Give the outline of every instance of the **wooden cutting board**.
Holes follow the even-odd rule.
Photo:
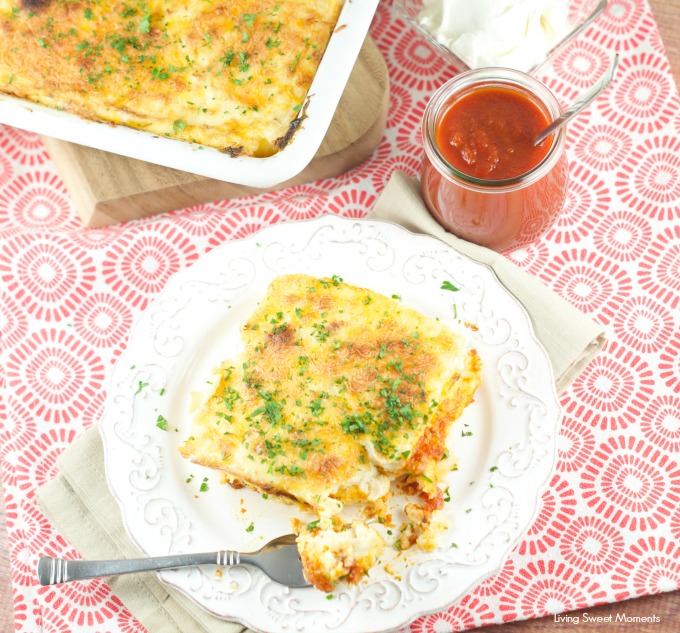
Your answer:
[[[47,149],[72,197],[85,226],[98,227],[201,204],[273,190],[338,175],[357,165],[371,154],[383,136],[389,103],[389,82],[385,62],[371,39],[367,38],[363,46],[325,138],[310,164],[296,177],[269,189],[259,189],[232,184],[63,141],[43,136]]]

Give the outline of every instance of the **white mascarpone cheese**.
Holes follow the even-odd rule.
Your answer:
[[[567,0],[454,0],[424,0],[424,7],[418,18],[421,25],[439,41],[451,50],[471,68],[498,66],[526,71],[545,60],[547,54],[569,31]]]

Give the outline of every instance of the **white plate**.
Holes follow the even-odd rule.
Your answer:
[[[260,188],[272,187],[293,177],[304,169],[316,153],[327,131],[369,28],[379,0],[348,1],[344,5],[333,33],[308,93],[304,122],[295,133],[292,141],[279,153],[267,158],[231,157],[214,148],[162,137],[140,130],[90,121],[68,113],[6,95],[0,94],[0,122],[37,133],[220,180]]]
[[[438,550],[428,554],[411,550],[397,560],[395,550],[386,552],[381,563],[390,563],[399,578],[389,575],[382,565],[371,570],[370,581],[357,587],[339,587],[331,600],[315,589],[287,589],[267,579],[259,570],[242,567],[225,569],[221,575],[212,567],[162,572],[161,577],[214,614],[267,632],[350,633],[386,631],[401,627],[420,615],[443,609],[461,597],[471,586],[498,570],[507,552],[528,527],[554,461],[556,429],[560,414],[547,355],[533,334],[527,314],[487,267],[468,259],[433,237],[416,235],[390,223],[329,217],[272,226],[246,239],[227,243],[204,255],[194,266],[174,276],[136,325],[126,351],[116,365],[101,430],[105,448],[107,478],[131,538],[148,555],[224,549],[254,550],[272,537],[289,532],[289,518],[301,514],[298,509],[219,483],[219,474],[182,459],[176,449],[188,434],[190,392],[203,389],[213,367],[240,349],[239,328],[275,276],[289,271],[324,276],[340,275],[347,282],[402,297],[404,303],[446,321],[454,321],[454,302],[457,317],[479,325],[474,341],[483,362],[482,386],[452,435],[460,469],[449,476],[451,501],[445,506],[452,523]],[[446,279],[461,289],[458,293],[440,289]],[[168,420],[168,431],[156,427],[159,414]],[[200,485],[207,476],[209,490],[200,493]]]

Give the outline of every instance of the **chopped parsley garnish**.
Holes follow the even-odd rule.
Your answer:
[[[150,33],[150,26],[151,14],[147,11],[140,21],[139,26],[139,31],[143,33]]]
[[[264,416],[274,427],[281,421],[282,415],[282,404],[276,401],[271,393],[266,391],[261,390],[257,393],[264,402],[264,404],[253,411],[248,417],[251,419],[260,416]]]
[[[367,425],[374,421],[372,414],[366,410],[363,414],[347,414],[341,422],[341,427],[343,432],[356,436],[367,432]]]
[[[155,79],[164,80],[170,78],[168,73],[164,68],[153,67],[151,70],[151,76]]]
[[[299,51],[294,57],[292,62],[289,64],[289,68],[290,72],[294,72],[298,64],[300,57],[301,53]]]
[[[449,281],[444,281],[441,286],[441,289],[456,292],[460,290],[461,289],[455,286]]]
[[[145,388],[149,386],[149,384],[150,383],[139,380],[137,389],[134,394],[134,395],[138,395]]]
[[[156,426],[161,429],[165,431],[168,429],[168,423],[167,419],[163,416],[162,415],[158,415]]]
[[[330,330],[326,327],[324,323],[314,323],[312,326],[314,333],[313,335],[318,341],[323,342],[327,339],[330,334]]]
[[[251,66],[247,62],[248,54],[244,52],[239,52],[238,56],[239,58],[239,64],[238,68],[240,72],[247,72]]]
[[[288,473],[292,476],[298,476],[298,475],[302,476],[306,478],[304,470],[300,468],[297,465],[293,464],[287,467]]]

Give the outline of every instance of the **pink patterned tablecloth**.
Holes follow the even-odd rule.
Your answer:
[[[650,8],[642,0],[611,0],[604,17],[558,59],[544,79],[566,105],[603,73],[615,49],[622,55],[615,85],[571,126],[568,138],[571,184],[566,208],[557,225],[538,242],[507,255],[563,297],[608,327],[609,344],[561,398],[563,413],[556,465],[535,521],[497,575],[479,585],[447,612],[421,618],[410,626],[411,632],[444,632],[569,610],[680,588],[680,101]],[[451,75],[446,63],[384,5],[379,8],[371,32],[389,66],[391,103],[386,134],[372,158],[343,176],[279,192],[197,207],[107,229],[83,230],[64,186],[37,135],[0,125],[0,251],[2,358],[0,365],[0,446],[18,631],[131,633],[144,630],[101,580],[52,588],[36,586],[36,558],[46,550],[69,556],[78,555],[42,514],[35,501],[36,488],[55,475],[55,457],[101,416],[109,375],[135,320],[169,279],[219,243],[244,236],[270,224],[331,213],[360,218],[371,209],[394,169],[417,175],[422,151],[419,124],[428,96]]]

